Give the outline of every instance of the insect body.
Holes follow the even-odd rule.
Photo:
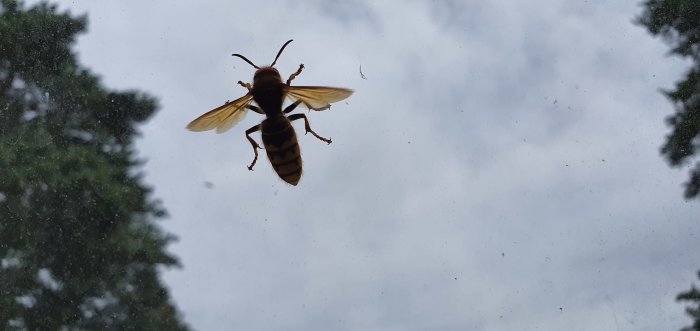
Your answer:
[[[352,90],[341,88],[313,86],[290,86],[291,81],[300,74],[304,67],[303,63],[289,78],[285,84],[274,65],[284,49],[293,40],[289,40],[282,47],[271,65],[260,68],[240,54],[232,54],[241,58],[257,69],[254,75],[252,85],[239,81],[238,83],[248,89],[248,93],[244,96],[214,109],[202,115],[190,123],[187,128],[193,131],[203,131],[215,129],[219,133],[227,131],[243,118],[249,109],[267,116],[263,122],[248,129],[245,133],[254,150],[254,159],[247,169],[252,170],[257,160],[259,145],[249,134],[260,131],[267,155],[274,169],[280,177],[289,184],[296,185],[301,177],[302,169],[302,161],[296,135],[291,122],[300,119],[304,119],[306,133],[311,133],[319,139],[329,144],[331,140],[320,136],[313,131],[305,114],[298,114],[286,115],[301,105],[313,110],[320,111],[330,109],[330,103],[345,99],[352,94]],[[292,100],[292,104],[283,109],[281,108],[286,97]],[[251,105],[254,101],[258,106]]]

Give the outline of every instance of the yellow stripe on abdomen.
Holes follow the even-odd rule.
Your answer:
[[[302,172],[302,162],[300,154],[300,150],[295,132],[289,121],[284,117],[279,118],[271,118],[263,121],[262,132],[263,143],[265,147],[268,158],[274,169],[280,177],[289,184],[296,185],[300,179]]]

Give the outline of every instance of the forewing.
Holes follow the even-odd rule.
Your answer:
[[[252,94],[249,93],[244,96],[231,102],[229,102],[202,115],[188,124],[187,129],[194,131],[204,131],[216,129],[217,133],[222,133],[228,130],[244,118],[248,110],[248,106],[252,100]]]
[[[306,107],[313,110],[320,111],[329,109],[331,103],[340,101],[350,96],[353,92],[352,90],[344,88],[312,86],[289,86],[287,89],[287,97],[291,98],[294,101],[301,100],[301,103]]]

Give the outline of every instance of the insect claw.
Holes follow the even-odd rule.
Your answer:
[[[256,155],[252,163],[248,166],[247,167],[249,171],[253,171],[253,168],[256,163],[257,159],[257,157],[258,156]],[[256,153],[257,154],[257,151]]]
[[[249,171],[253,171],[253,168],[256,163],[257,159],[257,154],[256,156],[251,164],[248,166],[247,167]]]

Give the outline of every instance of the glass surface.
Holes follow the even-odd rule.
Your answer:
[[[88,16],[88,32],[78,38],[75,50],[81,63],[100,76],[106,87],[118,90],[136,89],[157,97],[160,109],[141,129],[135,152],[147,162],[138,168],[169,215],[159,226],[179,239],[167,247],[183,268],[163,269],[162,278],[185,322],[197,330],[674,330],[691,324],[676,296],[690,287],[700,266],[698,247],[698,201],[682,198],[688,167],[671,168],[658,151],[670,129],[664,121],[674,108],[661,92],[682,78],[690,62],[668,56],[669,47],[633,21],[643,12],[637,1],[318,1],[197,1],[60,2],[59,8]],[[314,131],[334,142],[329,145],[304,132],[302,121],[294,122],[303,161],[303,175],[297,187],[286,184],[273,171],[263,149],[253,172],[246,169],[254,155],[244,132],[266,118],[250,110],[243,121],[224,134],[190,132],[184,128],[192,119],[248,92],[235,82],[252,82],[255,68],[230,54],[238,52],[259,66],[269,64],[287,39],[293,39],[275,65],[284,81],[303,63],[305,67],[292,84],[353,88],[355,94],[320,113],[300,108],[293,113],[306,114]],[[261,144],[260,133],[251,134]]]

